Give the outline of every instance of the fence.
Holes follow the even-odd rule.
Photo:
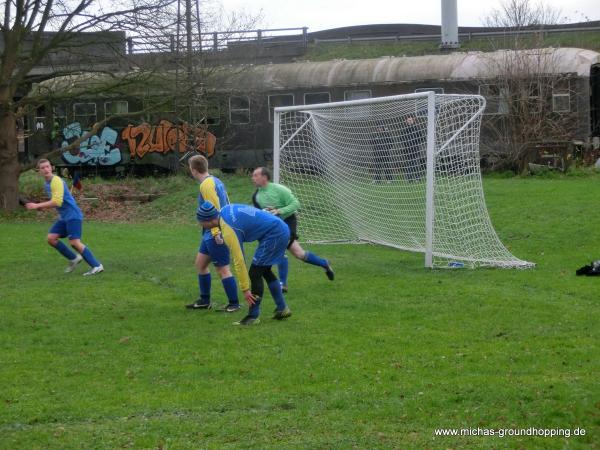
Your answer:
[[[289,28],[245,30],[222,31],[196,34],[192,35],[192,51],[197,52],[219,52],[246,45],[263,46],[299,44],[305,47],[308,42],[307,26],[299,28]],[[154,36],[136,36],[127,38],[129,54],[187,51],[187,36],[183,33],[178,36],[174,34],[169,34]]]

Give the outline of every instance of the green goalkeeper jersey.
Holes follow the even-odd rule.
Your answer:
[[[264,187],[259,187],[253,196],[253,200],[256,207],[263,209],[267,208],[279,210],[279,216],[284,220],[296,212],[300,206],[298,199],[294,196],[290,189],[277,183],[270,182]]]

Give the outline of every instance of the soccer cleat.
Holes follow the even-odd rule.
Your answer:
[[[210,302],[206,303],[204,302],[200,299],[199,298],[196,302],[189,304],[187,304],[185,308],[195,310],[199,309],[208,310],[212,309],[212,305]]]
[[[335,274],[330,265],[328,261],[327,263],[327,265],[325,268],[327,278],[331,281],[335,280],[334,279]]]
[[[284,293],[288,293],[288,286],[280,282],[282,292]]]
[[[65,273],[71,273],[76,267],[83,259],[83,258],[79,253],[74,259],[69,261],[69,265],[66,269],[65,267]]]
[[[231,313],[239,311],[242,307],[238,304],[229,304],[218,307],[214,310],[217,312],[224,312]]]
[[[93,267],[88,271],[83,274],[83,276],[90,276],[98,274],[104,271],[103,265],[101,263],[99,266]]]
[[[234,322],[234,325],[249,326],[253,325],[257,325],[260,323],[260,319],[258,317],[254,318],[247,315],[244,318],[237,322]]]
[[[282,320],[287,318],[291,316],[292,314],[291,310],[287,306],[282,310],[281,311],[277,310],[276,309],[272,318],[278,320]]]

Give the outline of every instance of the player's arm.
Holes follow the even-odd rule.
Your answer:
[[[278,197],[279,199],[277,203],[284,206],[277,208],[279,216],[288,216],[295,213],[300,207],[300,203],[294,195],[290,189],[282,185],[279,185],[277,191]]]
[[[219,210],[221,209],[220,201],[216,191],[216,186],[213,178],[209,177],[203,181],[200,185],[200,193],[203,199],[210,202]],[[217,237],[220,233],[219,227],[214,227],[210,230],[213,237]]]
[[[45,209],[54,208],[58,206],[54,201],[50,200],[45,202],[39,203],[29,202],[25,204],[25,207],[30,210]]]
[[[35,209],[46,209],[58,207],[62,206],[63,201],[64,197],[64,184],[61,178],[54,176],[51,181],[50,187],[51,189],[51,199],[45,202],[37,203],[32,202],[26,203],[25,207],[30,210]]]
[[[229,249],[234,264],[233,264],[238,278],[240,289],[243,291],[250,291],[250,281],[247,268],[245,262],[241,244],[235,231],[226,223],[221,218],[219,222],[222,235],[225,243]]]

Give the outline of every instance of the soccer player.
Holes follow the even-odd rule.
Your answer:
[[[291,312],[285,301],[279,281],[270,267],[283,257],[289,238],[289,230],[286,224],[279,218],[269,213],[248,205],[236,204],[228,204],[219,211],[209,202],[205,202],[198,208],[196,216],[201,225],[205,229],[219,228],[225,243],[230,250],[241,289],[249,306],[248,314],[236,324],[241,325],[253,325],[259,323],[260,307],[264,290],[263,277],[277,306],[272,319],[282,320],[291,316]],[[258,241],[249,271],[247,271],[243,253],[243,242]]]
[[[211,275],[209,266],[212,261],[221,279],[222,284],[228,299],[228,304],[215,309],[220,312],[235,312],[240,310],[236,280],[230,269],[230,256],[228,248],[224,244],[222,235],[218,227],[204,230],[196,258],[195,263],[197,270],[200,295],[196,302],[185,306],[189,309],[203,309],[207,310],[212,308],[211,297]],[[206,201],[210,201],[218,210],[226,205],[229,201],[225,187],[221,180],[209,174],[208,169],[208,161],[204,156],[196,155],[187,160],[192,176],[199,182],[198,207]]]
[[[257,208],[265,210],[281,218],[288,225],[290,232],[290,239],[288,243],[287,248],[296,258],[304,262],[314,265],[319,266],[323,268],[329,280],[334,280],[334,273],[328,261],[310,252],[303,249],[298,242],[296,212],[301,205],[290,189],[280,184],[271,182],[271,173],[266,167],[258,167],[253,171],[252,180],[257,189],[253,195],[253,203]],[[288,292],[288,260],[286,254],[278,263],[278,272],[281,280],[283,292]]]
[[[54,208],[58,211],[59,217],[49,230],[46,241],[70,262],[64,272],[71,273],[83,259],[88,263],[91,269],[83,274],[86,276],[94,275],[104,271],[104,267],[94,256],[91,250],[81,242],[83,214],[69,190],[65,181],[53,173],[52,165],[48,159],[40,159],[37,163],[37,169],[39,173],[45,180],[45,190],[50,200],[40,203],[29,202],[25,204],[26,209],[33,210]],[[78,253],[76,254],[59,239],[68,236],[69,243]]]

